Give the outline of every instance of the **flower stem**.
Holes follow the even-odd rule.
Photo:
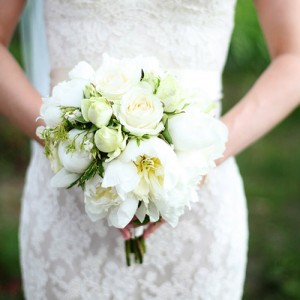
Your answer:
[[[136,237],[125,240],[125,250],[126,262],[127,266],[131,266],[131,257],[133,254],[134,262],[137,263],[142,264],[144,259],[144,255],[146,251],[146,247],[144,239],[142,235],[141,237]]]

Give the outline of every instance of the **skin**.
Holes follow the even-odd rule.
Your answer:
[[[35,120],[39,115],[39,111],[41,104],[41,97],[37,91],[35,90],[26,77],[23,71],[7,49],[8,46],[25,4],[25,0],[0,0],[0,76],[1,80],[0,87],[0,113],[8,119],[12,123],[19,128],[29,137],[36,140],[41,143],[36,136],[35,132],[37,126],[42,125],[42,121],[36,122]]]
[[[261,137],[282,120],[300,103],[300,21],[298,15],[300,8],[300,1],[290,0],[273,0],[270,6],[270,0],[256,0],[254,1],[272,60],[269,66],[249,91],[222,119],[229,129],[229,139],[224,157],[216,162],[220,164],[229,157],[237,154]],[[21,69],[7,49],[12,35],[24,6],[25,0],[0,0],[0,111],[7,119],[21,129],[27,136],[40,142],[35,134],[36,127],[40,125],[36,120],[38,116],[41,103],[40,96],[29,82]],[[147,237],[159,227],[163,222],[149,224],[143,236]],[[125,239],[130,238],[130,224],[127,228],[120,230]]]

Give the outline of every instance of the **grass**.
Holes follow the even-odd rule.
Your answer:
[[[300,171],[300,157],[299,152],[300,146],[299,129],[300,111],[298,108],[291,116],[265,137],[237,157],[241,172],[244,178],[246,194],[248,199],[250,232],[249,257],[244,299],[248,300],[257,299],[271,300],[300,299],[300,236],[298,232],[300,225],[300,219],[298,215],[300,211]],[[0,117],[0,130],[1,134],[0,145],[1,156],[0,163],[0,300],[18,300],[22,299],[17,231],[20,206],[20,199],[26,167],[29,159],[29,142],[16,128],[7,124],[4,119]],[[225,111],[234,105],[245,93],[266,66],[269,60],[259,27],[254,12],[252,1],[248,0],[240,0],[237,7],[237,26],[234,33],[229,58],[224,75],[224,107]],[[12,51],[16,57],[20,58],[19,40],[15,37],[12,47]]]
[[[300,299],[300,287],[298,283],[300,278],[300,237],[298,233],[300,222],[298,215],[300,208],[300,174],[299,170],[300,164],[299,150],[300,146],[299,131],[299,121],[300,113],[299,108],[286,120],[261,140],[237,157],[241,172],[243,176],[248,201],[250,234],[249,251],[249,256],[244,299],[248,300],[257,299]],[[247,90],[258,75],[254,72],[244,75],[233,73],[225,73],[224,79],[225,95],[224,103],[225,110],[232,106]],[[239,81],[238,87],[234,84]]]

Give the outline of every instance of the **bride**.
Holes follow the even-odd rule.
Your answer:
[[[1,113],[33,139],[32,157],[28,171],[23,199],[20,231],[22,272],[26,299],[175,299],[234,300],[241,299],[245,272],[247,248],[247,213],[243,185],[233,156],[259,138],[278,123],[299,104],[300,94],[300,23],[298,19],[299,1],[273,0],[271,6],[268,0],[256,0],[255,2],[272,59],[271,64],[241,101],[221,118],[229,130],[229,140],[224,157],[217,162],[218,167],[208,174],[206,181],[199,193],[199,202],[183,216],[175,230],[164,224],[157,229],[152,224],[148,229],[148,250],[144,264],[126,268],[123,255],[123,236],[114,228],[109,228],[104,220],[93,223],[85,216],[81,190],[75,188],[66,191],[50,188],[49,183],[52,174],[35,131],[42,121],[36,122],[41,103],[41,95],[49,95],[51,86],[65,78],[67,70],[81,60],[100,65],[103,52],[119,58],[141,55],[157,56],[165,68],[173,69],[197,79],[196,89],[202,92],[203,96],[219,103],[221,96],[221,76],[228,49],[233,23],[235,0],[198,0],[184,1],[132,0],[120,1],[74,0],[65,1],[59,0],[12,0],[0,2],[0,103]],[[24,7],[22,26],[24,46],[24,62],[30,82],[6,49]],[[125,228],[122,233],[125,237],[128,233]]]

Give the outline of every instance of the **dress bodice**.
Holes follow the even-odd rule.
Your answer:
[[[45,9],[46,29],[50,59],[52,68],[71,67],[81,60],[85,60],[97,66],[101,63],[102,53],[106,52],[113,56],[120,58],[125,57],[133,57],[138,55],[155,56],[159,59],[164,68],[176,68],[209,70],[221,73],[223,68],[226,57],[233,24],[235,0],[123,0],[116,1],[100,0],[45,0]]]

